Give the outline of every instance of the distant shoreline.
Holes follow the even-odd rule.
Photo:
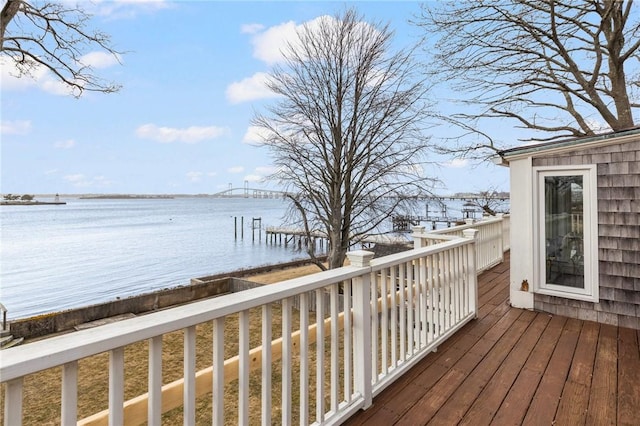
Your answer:
[[[167,195],[139,195],[117,194],[105,195],[88,195],[77,197],[80,199],[173,199],[175,196]]]
[[[19,205],[23,206],[36,205],[66,205],[67,203],[63,201],[46,202],[44,201],[2,201],[1,200],[0,205]]]

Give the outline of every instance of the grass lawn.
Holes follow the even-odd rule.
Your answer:
[[[61,366],[25,377],[23,406],[24,410],[23,425],[60,425]],[[79,360],[78,383],[78,417],[82,419],[108,408],[108,353],[103,353]],[[144,341],[125,347],[125,401],[147,392],[148,370],[148,343]],[[176,331],[163,336],[163,383],[169,383],[183,377],[183,331]],[[213,341],[212,323],[203,323],[196,327],[197,370],[211,366]],[[320,270],[315,266],[303,266],[244,278],[267,284],[314,273]],[[225,359],[236,355],[238,350],[238,315],[229,315],[225,321]],[[251,424],[260,423],[261,371],[255,371],[250,378]],[[228,424],[237,424],[237,380],[227,385],[225,389],[225,417]],[[280,417],[280,362],[274,362],[272,375],[273,389],[273,419],[278,424]],[[211,393],[197,400],[197,424],[211,424]],[[260,310],[256,309],[250,313],[250,348],[261,345]],[[280,306],[273,304],[272,330],[274,339],[282,336]],[[176,409],[164,414],[163,425],[182,424],[182,409]],[[315,389],[315,360],[310,358],[310,389]],[[299,376],[293,375],[292,386],[295,401],[299,388]],[[292,329],[298,329],[299,315],[294,311]],[[4,386],[0,391],[0,403],[4,404]],[[314,412],[314,396],[310,395],[311,406],[310,411]],[[315,322],[315,313],[310,313],[310,323]],[[294,372],[299,361],[294,358]],[[298,408],[294,402],[294,417]]]

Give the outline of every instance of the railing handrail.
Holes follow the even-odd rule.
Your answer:
[[[500,215],[495,217],[486,218],[488,219],[475,220],[471,223],[466,223],[461,225],[457,225],[453,227],[445,228],[434,230],[429,231],[430,234],[439,234],[441,235],[472,228],[477,228],[482,226],[486,226],[494,223],[501,222],[503,219],[504,215]]]
[[[131,344],[253,308],[319,289],[338,282],[351,279],[395,263],[412,261],[424,256],[441,252],[471,243],[471,239],[460,237],[453,240],[434,245],[386,256],[372,261],[370,266],[361,267],[347,266],[256,288],[248,291],[234,293],[196,302],[93,328],[53,337],[24,345],[4,350],[0,354],[0,376],[2,383],[40,371]]]
[[[437,238],[444,241],[435,245],[434,245],[406,251],[388,255],[380,258],[374,259],[370,262],[372,271],[374,272],[390,265],[402,262],[409,262],[423,257],[429,254],[433,254],[446,251],[451,249],[469,244],[474,240],[463,237],[455,237],[436,235]]]

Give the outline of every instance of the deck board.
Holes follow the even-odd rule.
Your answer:
[[[638,333],[634,330],[626,329],[619,329],[618,338],[618,365],[619,371],[618,378],[617,419],[617,424],[637,424],[638,418],[640,418],[639,412],[640,402],[640,354]]]
[[[592,382],[592,390],[589,403],[587,422],[589,424],[606,425],[613,425],[616,421],[616,402],[617,376],[616,372],[617,366],[617,331],[616,327],[609,325],[602,325],[600,332]]]
[[[447,341],[374,399],[372,408],[358,413],[347,421],[347,425],[499,424],[599,424],[637,424],[640,410],[640,331],[511,308],[508,303],[509,289],[509,253],[504,262],[479,276],[479,303],[478,318],[465,326]]]
[[[571,421],[574,424],[585,424],[589,398],[589,393],[591,386],[600,325],[592,322],[584,322],[575,351],[569,375],[565,384],[560,402],[555,419],[559,424],[566,424]]]
[[[480,363],[467,375],[462,383],[458,387],[454,393],[438,411],[438,419],[432,419],[432,424],[454,424],[458,423],[481,393],[491,378],[505,359],[507,354],[512,350],[527,326],[527,322],[515,320],[510,326],[494,344],[491,348],[483,357]],[[520,316],[525,315],[524,311]]]
[[[521,370],[518,372],[518,376],[494,417],[495,424],[518,424],[522,423],[539,383],[542,378],[561,333],[566,322],[566,318],[557,316],[553,317],[546,314],[541,313],[538,315],[547,317],[549,321],[543,332],[544,338],[539,339]]]
[[[472,406],[466,413],[461,424],[474,425],[478,423],[483,424],[487,424],[491,422],[496,414],[513,385],[519,372],[545,329],[549,321],[549,316],[538,314],[511,351],[491,379],[487,382],[486,387],[492,389],[492,392],[482,392],[475,400]]]

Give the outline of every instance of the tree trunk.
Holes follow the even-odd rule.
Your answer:
[[[620,61],[625,40],[622,33],[622,29],[624,26],[624,21],[622,5],[615,1],[604,9],[610,11],[607,16],[603,16],[603,23],[604,33],[608,43],[607,47],[610,53],[608,56],[609,76],[611,83],[611,89],[612,95],[615,105],[617,119],[615,123],[609,123],[613,131],[625,130],[632,128],[634,124],[630,103],[627,91],[627,85],[624,67],[624,61]]]
[[[6,29],[9,23],[14,17],[20,8],[23,0],[7,0],[0,14],[0,52],[4,47],[4,40]]]
[[[344,243],[341,236],[340,228],[331,231],[329,237],[329,243],[330,245],[328,253],[327,261],[329,269],[334,269],[342,267],[344,263],[346,256],[346,250],[344,247]]]

